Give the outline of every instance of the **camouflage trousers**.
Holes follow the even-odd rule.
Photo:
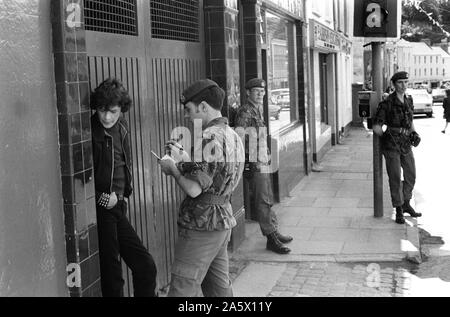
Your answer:
[[[416,171],[414,154],[411,150],[406,154],[401,154],[396,151],[383,151],[386,163],[386,168],[389,178],[389,185],[393,207],[398,207],[402,206],[405,200],[410,200],[412,197],[412,193],[416,179]],[[403,174],[403,182],[402,179],[402,172]]]
[[[257,218],[263,235],[267,236],[278,230],[278,222],[276,214],[271,208],[274,203],[273,192],[272,175],[268,173],[262,173],[258,171],[246,171],[244,174],[244,182],[246,182],[250,192],[250,205],[253,210],[256,210]]]

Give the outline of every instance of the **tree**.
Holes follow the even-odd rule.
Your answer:
[[[417,42],[426,39],[430,40],[431,44],[440,43],[442,39],[446,37],[441,28],[437,25],[443,23],[441,21],[450,22],[449,16],[450,14],[450,1],[436,0],[427,0],[421,1],[419,5],[422,10],[416,8],[414,1],[403,0],[402,21],[402,35],[401,37],[408,41]]]

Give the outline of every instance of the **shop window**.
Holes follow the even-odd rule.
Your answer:
[[[85,24],[86,30],[93,31],[138,36],[136,0],[113,0],[109,1],[91,0],[84,0],[84,6]]]
[[[295,60],[293,44],[293,36],[294,28],[293,24],[273,14],[266,12],[265,15],[266,26],[267,56],[267,65],[268,101],[271,133],[274,134],[279,131],[295,122],[299,120],[298,109],[298,104],[296,100],[295,67],[294,62]]]
[[[199,32],[200,26],[200,13],[199,0],[185,0],[181,1],[173,0],[150,0],[151,11],[152,37],[162,39],[174,40],[192,42],[199,42],[200,40]]]

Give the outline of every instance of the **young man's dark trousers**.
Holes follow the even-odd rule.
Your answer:
[[[97,213],[99,244],[101,279],[102,292],[104,297],[122,297],[124,281],[122,275],[121,256],[132,272],[134,292],[134,297],[151,297],[156,296],[155,292],[156,284],[156,266],[152,257],[144,246],[133,228],[127,218],[127,201],[121,200],[113,209],[107,210],[101,207],[97,206]]]

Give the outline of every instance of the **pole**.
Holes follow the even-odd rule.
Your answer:
[[[383,165],[381,149],[381,138],[373,132],[373,176],[374,198],[374,217],[378,218],[383,217]],[[372,54],[373,90],[375,93],[375,100],[380,101],[382,96],[383,84],[382,69],[383,65],[382,58],[382,42],[372,42]],[[370,104],[372,108],[371,110],[372,116],[375,115],[378,102],[374,102]]]

